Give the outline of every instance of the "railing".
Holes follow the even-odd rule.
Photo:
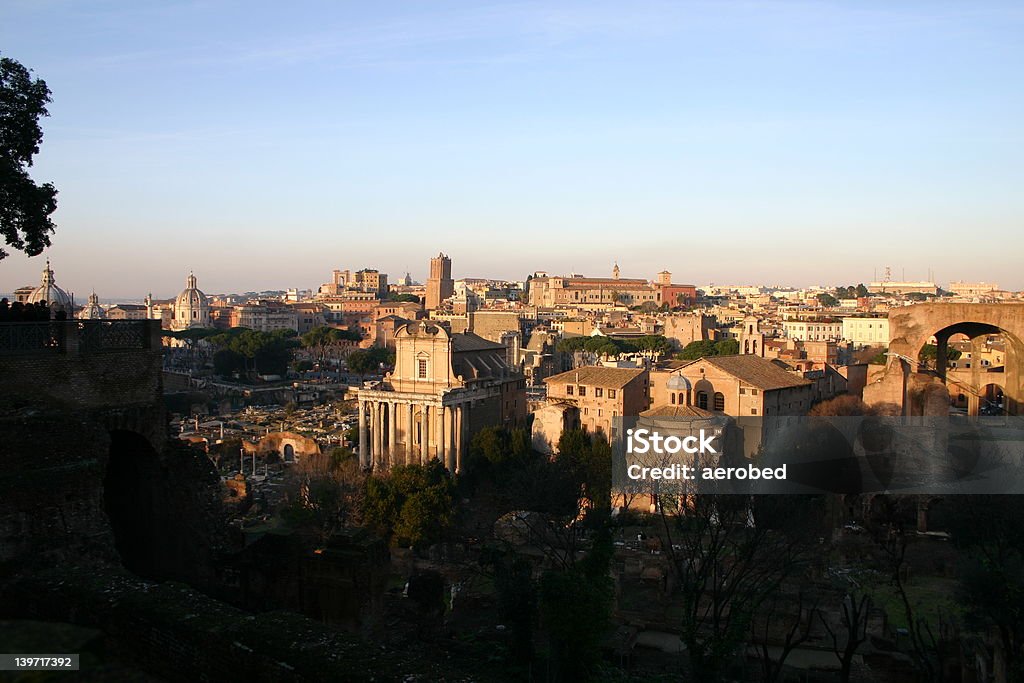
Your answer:
[[[145,321],[126,320],[122,321],[77,321],[79,333],[79,349],[81,353],[92,353],[123,350],[144,349],[149,348],[149,334]]]
[[[146,320],[107,321],[103,320],[72,320],[68,321],[29,322],[10,322],[0,323],[0,355],[59,354],[88,354],[134,350],[151,349],[153,329],[158,322]]]
[[[66,339],[67,323],[63,322],[21,322],[17,323],[0,323],[0,354],[6,355],[27,354],[55,354],[64,352]]]

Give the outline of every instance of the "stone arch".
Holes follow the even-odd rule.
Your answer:
[[[293,443],[285,443],[283,449],[283,458],[285,462],[293,462],[295,458],[295,451]]]
[[[1024,378],[1019,367],[1024,355],[1024,304],[986,304],[929,303],[903,307],[889,312],[890,329],[889,358],[885,373],[881,380],[865,389],[865,401],[874,404],[892,404],[907,415],[920,411],[920,406],[915,407],[907,389],[914,374],[930,375],[947,384],[945,353],[950,337],[956,334],[963,334],[974,343],[988,335],[1001,335],[1005,344],[1005,364],[1001,379],[1004,389],[1006,414],[1017,415],[1024,398]],[[934,338],[938,348],[937,355],[941,361],[934,370],[920,367],[918,361],[921,349]],[[985,382],[981,381],[980,368],[971,368],[978,371],[966,394],[971,405],[969,412],[977,412],[976,407],[979,403],[978,391],[995,373],[986,373]]]
[[[114,536],[115,548],[127,569],[140,576],[157,578],[161,575],[160,562],[163,553],[161,548],[160,517],[167,512],[161,510],[161,492],[157,484],[160,474],[159,455],[149,440],[137,432],[124,429],[115,429],[110,432],[110,443],[103,484],[103,505]]]

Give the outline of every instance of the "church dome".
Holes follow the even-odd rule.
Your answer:
[[[208,327],[210,323],[210,310],[208,298],[197,286],[197,279],[191,271],[186,281],[186,288],[176,297],[173,308],[172,329],[180,330],[195,327]]]
[[[692,387],[688,379],[680,375],[672,375],[666,383],[666,389],[673,391],[690,391]]]
[[[70,296],[62,289],[56,285],[53,271],[47,259],[46,267],[43,271],[41,283],[28,297],[27,303],[33,304],[44,302],[48,304],[51,310],[51,315],[61,311],[66,312],[70,318],[72,306]]]
[[[87,305],[80,311],[77,317],[80,319],[91,319],[95,320],[100,319],[105,319],[106,317],[104,309],[99,304],[97,295],[94,290],[89,296]]]

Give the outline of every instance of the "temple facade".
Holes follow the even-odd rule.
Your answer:
[[[452,333],[431,321],[415,321],[403,325],[395,331],[396,362],[394,371],[373,387],[359,390],[359,457],[363,468],[382,470],[401,464],[423,464],[436,457],[452,472],[460,471],[473,435],[486,426],[516,427],[526,425],[525,377],[507,364],[505,347],[472,333]]]

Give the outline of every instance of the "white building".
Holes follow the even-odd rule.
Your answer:
[[[842,334],[842,321],[802,320],[785,320],[783,324],[785,335],[789,338],[804,341],[831,341],[840,339]]]
[[[888,345],[890,340],[889,321],[887,317],[847,317],[842,320],[842,339],[851,342],[856,346],[879,346]]]

